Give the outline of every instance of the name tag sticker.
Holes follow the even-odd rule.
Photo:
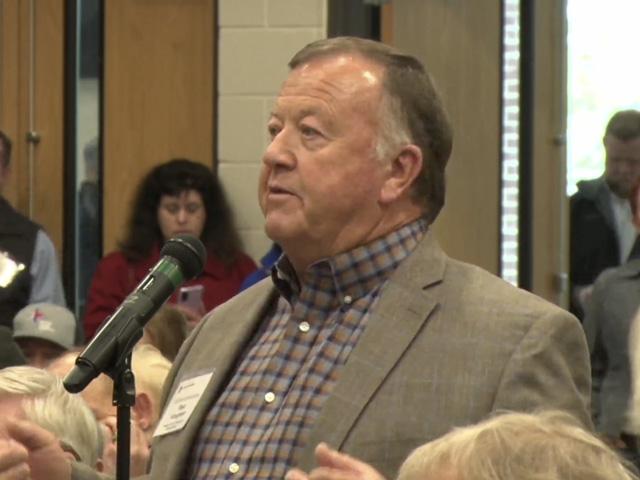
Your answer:
[[[198,402],[202,396],[214,373],[211,372],[181,381],[171,398],[165,409],[156,429],[153,436],[157,437],[180,430],[184,427],[192,414]]]

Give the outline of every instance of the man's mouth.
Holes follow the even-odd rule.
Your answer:
[[[268,187],[268,191],[269,195],[292,195],[294,194],[290,191],[278,185],[269,185]]]

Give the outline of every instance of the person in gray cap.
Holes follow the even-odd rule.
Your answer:
[[[17,313],[13,321],[13,337],[20,347],[27,360],[28,365],[41,368],[47,367],[50,362],[73,347],[76,327],[76,318],[71,311],[58,305],[47,303],[37,303],[26,306]]]

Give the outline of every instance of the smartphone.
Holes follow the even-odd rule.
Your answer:
[[[196,312],[200,311],[204,308],[203,299],[203,293],[204,289],[203,285],[192,285],[190,286],[184,286],[179,289],[177,303],[184,306],[189,308]]]

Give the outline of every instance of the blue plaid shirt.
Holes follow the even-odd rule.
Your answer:
[[[366,325],[373,307],[386,281],[402,260],[408,256],[426,231],[427,225],[424,220],[417,220],[369,244],[312,264],[299,279],[285,255],[274,268],[273,279],[281,294],[266,317],[261,328],[239,361],[238,367],[222,394],[212,406],[200,431],[192,452],[190,478],[197,479],[240,478],[279,479],[293,466],[295,454],[305,443],[306,436],[339,377],[340,368],[346,361]]]

